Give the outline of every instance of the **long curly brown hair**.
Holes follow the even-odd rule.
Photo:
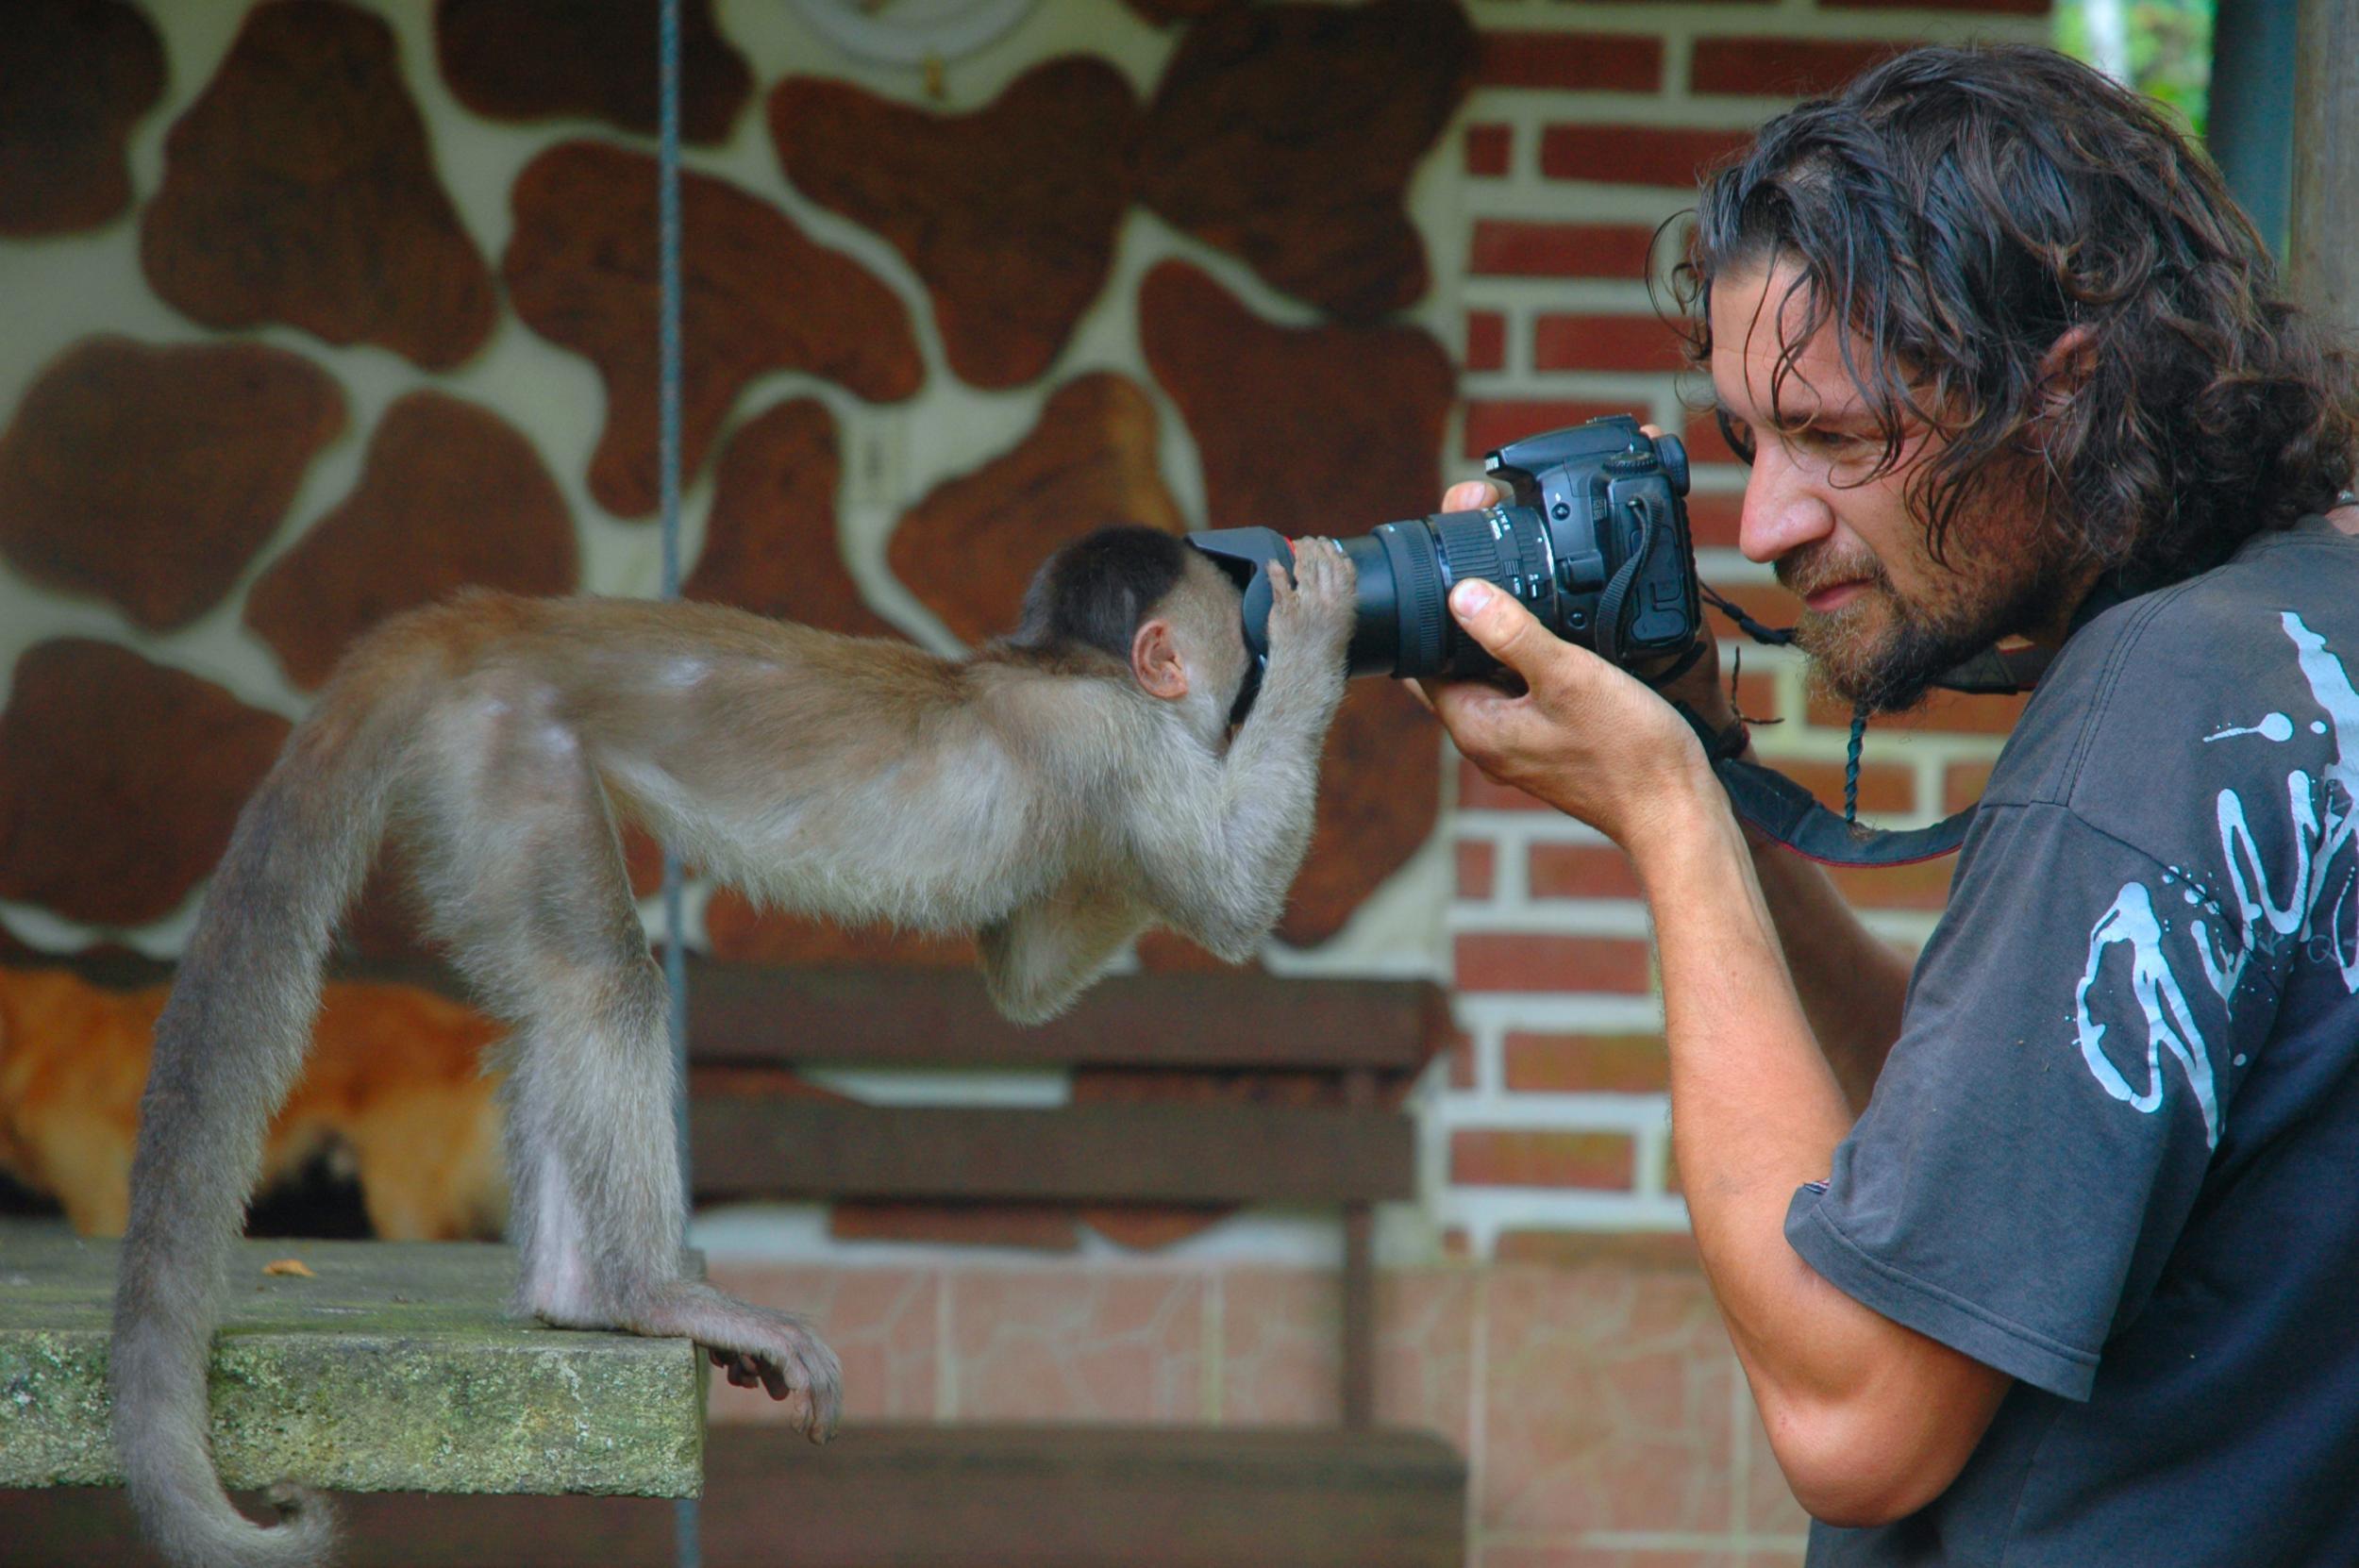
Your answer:
[[[1792,262],[1804,329],[1782,347],[1775,381],[1781,389],[1801,346],[1832,320],[1846,325],[1844,365],[1869,406],[1883,444],[1878,476],[1899,463],[1906,424],[1921,421],[1948,442],[1912,474],[1907,493],[1937,559],[1959,514],[1989,497],[2030,495],[2067,558],[2104,563],[2138,586],[2168,581],[2218,563],[2250,535],[2333,507],[2359,455],[2359,388],[2351,348],[2284,299],[2267,249],[2214,169],[2151,104],[2069,58],[2028,45],[1917,49],[1870,70],[1835,96],[1805,103],[1766,125],[1749,149],[1708,178],[1675,285],[1692,364],[1709,364],[1711,286],[1722,275]],[[2050,349],[2077,326],[2086,342],[2043,373]]]

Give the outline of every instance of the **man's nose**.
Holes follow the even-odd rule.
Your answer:
[[[1739,545],[1744,556],[1757,563],[1772,562],[1799,547],[1824,538],[1833,530],[1833,516],[1826,501],[1797,465],[1788,460],[1773,442],[1764,440],[1749,471],[1740,516]]]

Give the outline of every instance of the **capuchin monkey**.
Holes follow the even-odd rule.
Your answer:
[[[471,594],[387,622],[350,652],[244,810],[209,890],[157,1034],[135,1160],[111,1348],[112,1426],[134,1505],[150,1538],[176,1563],[212,1567],[320,1562],[333,1528],[320,1498],[281,1488],[273,1529],[247,1521],[227,1501],[209,1456],[209,1349],[267,1122],[299,1074],[332,930],[389,831],[410,850],[429,929],[507,1026],[505,1105],[521,1278],[515,1307],[551,1325],[691,1338],[737,1383],[796,1401],[806,1433],[823,1440],[839,1413],[838,1360],[801,1320],[737,1301],[680,1273],[683,1222],[665,979],[649,953],[618,846],[617,820],[633,818],[689,861],[771,906],[849,922],[977,932],[989,994],[1011,1019],[1038,1022],[1064,1009],[1144,927],[1164,923],[1231,961],[1246,959],[1275,923],[1308,844],[1321,746],[1344,692],[1354,597],[1353,568],[1331,542],[1304,542],[1292,584],[1274,567],[1268,666],[1257,702],[1232,737],[1229,717],[1248,671],[1237,586],[1179,539],[1140,527],[1091,534],[1050,558],[1030,586],[1017,632],[956,661],[891,640],[855,640],[711,605]]]

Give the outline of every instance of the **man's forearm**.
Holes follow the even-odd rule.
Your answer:
[[[1898,1037],[1912,966],[1897,948],[1868,931],[1822,867],[1748,827],[1744,835],[1759,887],[1773,923],[1792,982],[1814,1036],[1833,1071],[1854,1115],[1863,1110],[1891,1045]]]
[[[1994,1410],[2004,1379],[1857,1303],[1816,1274],[1784,1240],[1783,1220],[1797,1188],[1826,1176],[1855,1115],[1806,1018],[1747,840],[1710,780],[1649,817],[1646,839],[1628,844],[1654,915],[1664,990],[1675,1147],[1698,1249],[1782,1466],[1808,1507],[1827,1517],[1874,1518],[1917,1505],[1947,1483]],[[1817,887],[1784,885],[1789,918],[1817,915],[1820,897],[1840,903],[1821,876]],[[1834,960],[1843,950],[1832,943],[1815,956]]]

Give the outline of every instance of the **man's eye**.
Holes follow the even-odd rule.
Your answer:
[[[1755,459],[1756,450],[1749,429],[1739,425],[1725,410],[1715,409],[1715,417],[1723,439],[1731,450],[1743,464],[1750,466]]]
[[[1832,459],[1855,455],[1863,446],[1866,438],[1850,431],[1806,426],[1794,432],[1792,440],[1803,448]]]

